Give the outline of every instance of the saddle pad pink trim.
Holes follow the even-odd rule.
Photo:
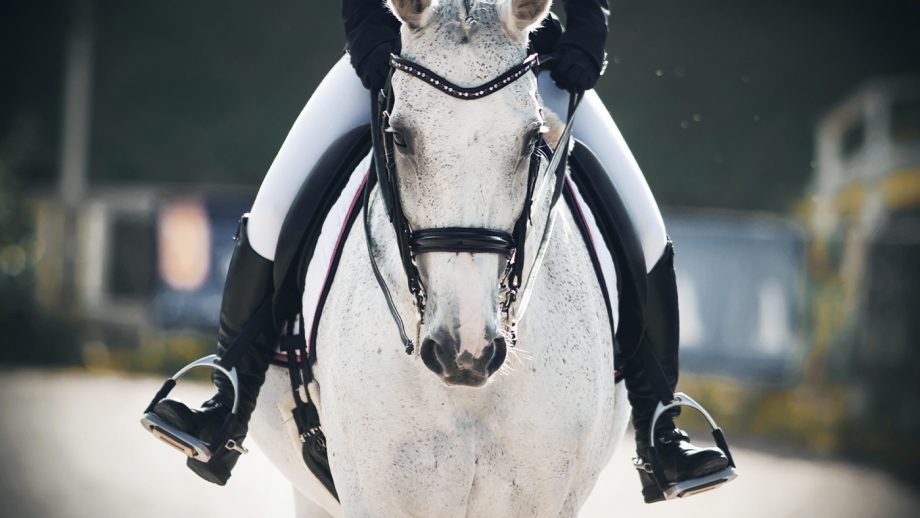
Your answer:
[[[363,159],[352,173],[345,187],[324,220],[314,253],[307,267],[304,290],[302,295],[304,320],[302,324],[307,343],[311,344],[311,335],[319,303],[326,284],[331,281],[330,275],[336,254],[344,243],[345,233],[349,216],[359,201],[367,178],[372,156],[369,154]],[[274,360],[286,362],[287,354],[276,347]]]
[[[601,280],[610,295],[610,302],[611,320],[614,324],[613,330],[615,334],[619,323],[616,268],[609,249],[605,243],[594,216],[581,194],[576,184],[567,176],[566,180],[569,187],[574,196],[580,217],[587,228],[591,245],[597,257],[602,276]]]

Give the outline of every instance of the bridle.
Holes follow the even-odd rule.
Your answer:
[[[500,306],[513,346],[516,339],[515,327],[526,310],[532,285],[543,259],[552,229],[554,208],[563,191],[569,144],[575,112],[582,96],[579,92],[570,95],[566,124],[547,169],[554,177],[553,191],[544,231],[527,280],[523,286],[525,246],[540,165],[548,146],[536,146],[530,159],[525,203],[511,233],[500,230],[474,227],[455,227],[411,229],[402,209],[395,165],[393,135],[386,130],[394,101],[391,84],[392,75],[397,72],[406,73],[455,98],[463,100],[480,99],[501,90],[538,67],[550,61],[552,57],[532,54],[521,63],[482,85],[462,88],[423,66],[399,56],[390,55],[390,72],[383,90],[372,92],[372,138],[374,154],[374,167],[364,193],[364,227],[368,252],[374,275],[384,295],[390,312],[397,325],[407,355],[415,351],[415,342],[409,337],[386,282],[380,272],[374,252],[370,226],[370,195],[374,180],[378,181],[389,220],[395,231],[400,259],[418,313],[417,340],[424,320],[427,297],[415,259],[418,255],[434,252],[496,253],[506,257],[506,266],[501,285],[503,299]]]

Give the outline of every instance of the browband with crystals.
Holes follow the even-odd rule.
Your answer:
[[[476,99],[486,96],[502,89],[529,72],[535,66],[540,64],[539,55],[535,53],[530,55],[522,62],[489,82],[473,87],[461,87],[451,82],[427,68],[396,55],[391,54],[390,63],[394,70],[398,70],[412,75],[445,93],[459,99]]]

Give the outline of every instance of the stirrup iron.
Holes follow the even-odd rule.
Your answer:
[[[647,463],[636,463],[636,469],[647,472],[655,481],[662,493],[665,500],[669,500],[686,497],[714,489],[732,480],[737,477],[736,467],[723,432],[705,408],[687,394],[678,391],[672,400],[667,404],[659,402],[653,415],[649,432],[649,458]],[[655,431],[657,422],[661,415],[667,411],[678,407],[688,407],[694,409],[704,416],[711,428],[716,447],[723,452],[728,461],[728,467],[714,473],[674,483],[669,482],[665,476],[656,446]]]
[[[239,399],[239,382],[235,366],[228,369],[221,364],[219,355],[213,354],[197,360],[185,366],[165,382],[146,409],[140,421],[143,427],[159,439],[191,458],[206,463],[222,448],[240,453],[248,453],[247,449],[232,439],[213,441],[221,446],[216,448],[167,422],[152,412],[153,408],[168,395],[176,385],[179,379],[192,369],[199,367],[205,367],[222,372],[230,381],[233,389],[234,397],[231,412],[221,427],[217,437],[227,437],[232,421],[236,419]]]

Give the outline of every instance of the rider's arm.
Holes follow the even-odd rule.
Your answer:
[[[610,12],[607,0],[565,0],[564,4],[566,16],[566,29],[558,41],[557,46],[575,46],[590,56],[598,67],[598,71],[602,69],[605,61],[605,46],[608,30],[607,20]]]
[[[398,39],[400,25],[397,19],[385,6],[383,0],[342,0],[341,15],[344,26],[348,51],[353,65],[357,65],[375,49],[383,44],[392,43]]]
[[[552,51],[556,58],[550,74],[557,86],[568,91],[585,91],[594,87],[605,67],[606,57],[605,47],[607,32],[607,19],[609,12],[607,0],[564,0],[567,22],[567,28],[554,44]],[[538,48],[539,53],[544,50]]]

